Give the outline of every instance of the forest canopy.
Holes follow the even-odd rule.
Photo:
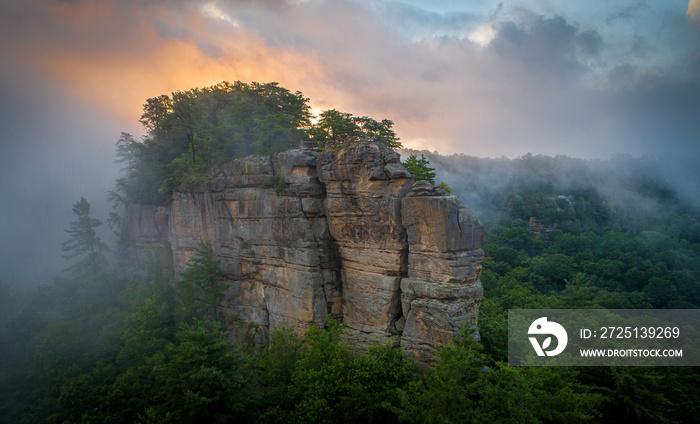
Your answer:
[[[324,327],[312,326],[304,336],[283,325],[271,330],[265,347],[232,344],[228,330],[237,322],[225,319],[217,308],[229,283],[210,242],[201,242],[183,271],[175,273],[169,244],[150,246],[142,275],[125,278],[104,258],[108,250],[96,235],[101,222],[92,216],[86,198],[78,201],[62,247],[68,259],[80,261],[49,285],[24,293],[0,284],[0,423],[180,423],[184,422],[315,423],[472,423],[495,422],[542,423],[695,423],[700,414],[699,367],[512,367],[507,364],[508,309],[660,308],[693,309],[700,307],[700,212],[640,161],[630,158],[591,162],[571,158],[526,155],[515,160],[410,152],[405,163],[416,179],[444,178],[485,224],[488,231],[481,280],[485,291],[478,319],[479,342],[465,326],[452,344],[437,349],[435,366],[420,374],[409,355],[389,345],[376,345],[363,355],[353,355],[342,341],[343,327],[329,316]],[[142,119],[150,133],[141,143],[124,132],[117,144],[117,160],[125,166],[114,201],[167,202],[168,189],[205,177],[208,168],[238,155],[265,154],[295,146],[301,137],[325,147],[359,137],[383,138],[388,145],[400,146],[388,120],[377,121],[332,110],[324,111],[317,124],[311,124],[306,98],[271,84],[225,84],[149,99]]]
[[[233,159],[250,155],[265,155],[297,147],[301,141],[312,141],[322,148],[328,140],[337,143],[360,137],[384,140],[391,149],[401,147],[390,120],[377,121],[366,116],[359,117],[332,109],[321,112],[318,122],[313,124],[308,100],[299,91],[293,92],[274,83],[245,83],[238,81],[234,83],[224,82],[208,87],[175,92],[151,98],[146,101],[140,121],[148,133],[141,143],[128,134],[123,132],[117,143],[117,161],[124,164],[123,175],[117,182],[117,189],[112,195],[113,200],[124,203],[166,204],[173,190],[183,185],[190,186],[207,178],[207,173],[211,168]]]

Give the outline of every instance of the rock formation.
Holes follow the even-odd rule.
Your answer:
[[[412,352],[420,363],[430,363],[435,348],[450,342],[455,331],[464,323],[476,326],[478,310],[483,291],[479,279],[484,228],[460,200],[425,182],[414,183],[399,161],[399,154],[379,143],[358,139],[341,145],[328,145],[323,153],[312,149],[295,149],[264,157],[247,157],[233,161],[213,171],[211,180],[190,191],[175,192],[170,207],[128,206],[124,229],[126,269],[137,270],[143,247],[168,240],[176,272],[184,268],[200,240],[210,240],[224,265],[229,288],[222,306],[236,339],[263,343],[269,330],[284,323],[300,333],[324,321],[328,314],[346,324],[345,339],[351,348],[360,352],[373,344],[389,342]]]

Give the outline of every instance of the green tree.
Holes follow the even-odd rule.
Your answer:
[[[470,337],[463,334],[454,345],[443,347],[438,353],[436,367],[425,374],[422,378],[411,383],[406,391],[402,391],[402,405],[396,409],[401,421],[420,423],[472,423],[495,422],[542,423],[561,422],[588,423],[598,415],[603,398],[600,394],[591,394],[589,388],[576,382],[576,372],[565,369],[551,369],[544,367],[510,367],[501,363],[492,368],[485,367],[488,359],[481,351],[481,345]]]
[[[115,163],[121,164],[120,176],[115,183],[115,191],[108,191],[108,199],[112,204],[113,211],[110,214],[107,222],[110,227],[115,233],[119,237],[121,233],[122,223],[122,215],[117,211],[121,208],[125,208],[128,202],[129,197],[133,197],[128,192],[133,183],[129,180],[135,177],[137,170],[137,157],[140,144],[136,142],[131,134],[123,132],[116,143],[116,156]]]
[[[414,176],[415,180],[425,180],[432,184],[436,184],[434,179],[436,175],[433,168],[429,167],[430,163],[426,157],[423,154],[419,160],[415,155],[410,155],[408,159],[403,162],[404,167]]]
[[[135,366],[140,364],[146,359],[158,353],[163,352],[171,341],[174,333],[172,314],[168,314],[168,308],[155,294],[133,306],[133,312],[126,316],[125,322],[126,326],[122,335],[124,344],[117,356],[117,361],[121,364],[128,366]]]
[[[384,119],[380,122],[366,116],[360,117],[356,117],[349,113],[338,111],[334,109],[321,111],[318,122],[309,129],[308,134],[311,139],[316,141],[319,146],[324,146],[327,142],[331,141],[335,143],[341,142],[345,142],[354,138],[363,137],[382,140],[387,143],[387,146],[393,149],[401,148],[402,145],[392,128],[394,124],[391,120]]]
[[[495,369],[487,373],[482,373],[483,383],[476,394],[480,400],[478,409],[474,415],[480,417],[473,422],[561,423],[589,423],[601,414],[600,410],[605,399],[600,393],[592,393],[592,388],[577,382],[577,372],[569,368],[527,367],[512,367],[499,363]]]
[[[403,147],[392,128],[395,122],[387,119],[382,119],[380,122],[366,116],[359,117],[353,118],[354,122],[359,126],[362,132],[366,137],[380,139],[386,142],[389,148],[395,149],[399,149]]]
[[[153,135],[166,130],[165,125],[166,119],[172,108],[172,101],[170,97],[164,94],[147,100],[143,108],[143,113],[140,119],[140,121],[145,128]]]
[[[609,422],[647,422],[660,423],[683,422],[674,420],[673,414],[683,415],[683,412],[675,411],[678,406],[668,394],[684,390],[680,383],[698,384],[697,376],[693,376],[693,372],[683,372],[691,379],[687,383],[681,376],[673,381],[666,381],[667,370],[655,367],[597,367],[589,370],[587,378],[591,379],[593,383],[599,386],[598,390],[606,395],[605,415]],[[691,410],[698,411],[698,400],[691,401],[684,404]]]
[[[321,112],[317,123],[312,128],[309,133],[315,141],[320,144],[324,144],[328,141],[333,141],[335,142],[344,141],[353,137],[357,137],[361,135],[361,128],[354,122],[352,114],[338,111],[334,109],[329,109]]]
[[[86,360],[86,351],[87,347],[83,342],[79,329],[74,325],[64,322],[60,322],[50,326],[39,336],[28,350],[27,373],[27,379],[24,383],[31,389],[29,408],[23,418],[29,422],[61,423],[65,418],[59,399],[62,386],[85,371],[89,364]]]
[[[100,240],[96,233],[95,229],[103,224],[99,219],[89,217],[91,207],[89,203],[85,198],[82,198],[73,205],[73,212],[78,219],[70,223],[69,227],[66,231],[70,236],[69,240],[61,244],[61,248],[66,253],[63,257],[70,259],[78,257],[83,257],[78,262],[68,268],[68,270],[97,272],[108,262],[104,254],[110,250],[106,244]]]
[[[402,422],[427,423],[464,423],[475,422],[477,418],[474,413],[477,406],[477,400],[472,395],[477,389],[478,383],[484,372],[482,368],[486,363],[486,357],[478,351],[477,345],[471,340],[458,338],[455,345],[446,346],[438,351],[436,367],[429,371],[421,378],[410,383],[406,390],[401,391],[401,405],[396,410]]]
[[[227,287],[222,281],[224,274],[221,264],[221,260],[217,259],[211,242],[201,240],[186,268],[180,274],[181,280],[177,283],[181,289],[182,316],[185,320],[193,317],[218,321],[221,319],[219,304]]]
[[[182,187],[189,188],[211,177],[209,170],[231,159],[254,154],[267,155],[297,146],[301,140],[310,139],[323,146],[327,141],[343,142],[358,137],[382,140],[391,148],[403,147],[392,128],[395,123],[386,119],[378,121],[366,116],[358,117],[332,109],[321,113],[319,122],[312,126],[309,100],[298,91],[293,93],[275,83],[230,83],[225,81],[214,86],[181,91],[148,99],[145,103],[140,121],[148,132],[144,141],[134,146],[135,157],[126,167],[125,175],[118,180],[116,193],[131,203],[164,204],[168,202],[173,191]],[[132,146],[128,134],[123,134],[117,149],[118,158],[124,152],[123,145]]]
[[[262,402],[259,406],[261,413],[259,421],[271,423],[280,422],[286,422],[290,412],[294,410],[295,399],[290,395],[293,373],[298,362],[301,358],[305,350],[303,338],[296,334],[290,327],[280,326],[270,331],[269,345],[260,352],[256,362],[257,372],[259,379],[262,397]]]
[[[479,312],[479,332],[481,337],[481,341],[487,353],[496,361],[507,361],[508,316],[508,312],[500,306],[496,300],[489,298],[485,296],[481,304]]]
[[[264,422],[332,423],[383,422],[396,422],[395,415],[387,405],[398,404],[398,388],[406,385],[415,376],[416,366],[399,350],[388,345],[371,347],[366,355],[353,357],[341,340],[342,326],[329,316],[326,320],[325,330],[313,325],[306,333],[305,346],[301,351],[292,348],[293,356],[275,347],[275,356],[267,358],[268,370],[287,386],[287,401],[269,406],[262,417]],[[298,346],[293,339],[286,335],[281,346]],[[291,368],[291,372],[283,370],[284,366]]]
[[[163,365],[157,368],[154,400],[143,417],[147,423],[172,423],[176,424],[189,422],[206,423],[218,423],[231,422],[234,417],[241,422],[247,406],[256,400],[257,392],[243,356],[236,351],[219,323],[195,319],[191,324],[183,323],[177,334],[178,344],[170,348],[170,359]]]
[[[141,120],[149,135],[138,148],[135,165],[122,182],[127,183],[125,192],[131,202],[150,203],[166,203],[172,191],[183,185],[190,186],[208,178],[208,170],[230,159],[253,154],[268,154],[288,149],[297,145],[304,138],[311,125],[308,101],[300,92],[293,93],[275,83],[243,83],[239,81],[234,83],[223,82],[210,87],[175,92],[170,95],[162,95],[147,100]]]

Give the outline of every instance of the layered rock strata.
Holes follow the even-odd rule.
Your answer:
[[[401,218],[401,201],[411,190],[411,176],[400,163],[400,155],[389,149],[383,149],[377,144],[365,143],[343,148],[332,146],[318,158],[317,166],[319,179],[325,185],[326,191],[324,210],[330,233],[338,249],[340,278],[342,285],[343,322],[346,326],[345,336],[349,346],[364,347],[369,342],[386,343],[387,339],[398,346],[400,336],[395,324],[402,317],[400,281],[407,276],[408,254],[407,234]]]
[[[479,278],[484,228],[460,200],[425,182],[412,183],[410,174],[401,166],[399,154],[379,143],[363,140],[327,147],[324,152],[308,149],[295,149],[265,157],[248,157],[231,162],[215,170],[211,179],[194,190],[176,192],[169,207],[129,205],[124,228],[126,270],[136,271],[143,256],[135,246],[150,246],[168,240],[176,272],[184,268],[201,239],[211,241],[225,268],[228,290],[221,308],[231,324],[233,338],[262,344],[271,328],[284,324],[303,334],[310,326],[323,323],[328,314],[346,324],[345,339],[355,351],[362,351],[373,344],[389,342],[414,353],[419,362],[430,363],[435,348],[451,342],[454,333],[464,323],[475,327],[482,290]]]
[[[456,196],[446,196],[438,190],[421,189],[426,185],[419,182],[411,193],[402,199],[402,220],[408,236],[408,277],[401,280],[403,322],[402,347],[414,353],[420,362],[430,362],[436,346],[451,343],[454,332],[459,332],[461,326],[466,325],[476,330],[479,304],[483,296],[483,290],[479,278],[483,256],[482,246],[485,236],[484,228],[467,207]]]

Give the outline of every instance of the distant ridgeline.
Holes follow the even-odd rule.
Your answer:
[[[172,192],[182,186],[189,187],[208,178],[207,171],[230,160],[251,155],[266,155],[298,146],[303,139],[322,146],[328,140],[338,142],[351,138],[364,137],[381,139],[392,148],[400,148],[401,144],[392,129],[393,122],[385,119],[379,122],[367,117],[357,117],[333,109],[322,111],[316,124],[311,123],[309,100],[298,91],[293,93],[275,83],[233,83],[223,82],[211,87],[174,92],[171,96],[163,95],[147,100],[140,121],[148,131],[147,137],[140,143],[124,132],[117,143],[117,161],[124,163],[124,175],[117,182],[117,190],[111,195],[115,201],[124,203],[165,204],[169,202]]]
[[[679,181],[668,178],[664,173],[669,164],[649,157],[616,156],[608,160],[584,160],[562,156],[526,155],[516,158],[481,158],[460,154],[446,156],[434,152],[403,150],[402,154],[424,155],[440,175],[483,221],[488,231],[482,280],[486,293],[480,309],[480,331],[484,345],[504,361],[507,330],[505,311],[512,308],[608,308],[615,309],[638,308],[698,308],[700,304],[700,212],[697,198],[692,197],[694,179]]]
[[[185,270],[203,240],[210,242],[217,259],[221,261],[225,291],[219,306],[233,338],[262,345],[270,331],[283,324],[301,334],[330,316],[346,325],[343,335],[353,349],[364,351],[372,345],[390,343],[412,353],[419,362],[431,363],[438,348],[450,343],[463,326],[475,330],[483,291],[480,280],[484,227],[459,199],[427,181],[414,182],[395,149],[401,147],[389,120],[378,121],[332,110],[322,112],[317,123],[311,125],[308,100],[275,84],[226,84],[148,99],[142,119],[150,134],[141,144],[125,133],[118,143],[118,159],[125,164],[124,175],[118,182],[114,200],[126,206],[121,228],[123,269],[143,275],[148,248],[166,243],[176,271]]]
[[[443,155],[436,152],[401,149],[402,155],[424,155],[444,180],[488,226],[503,225],[519,220],[533,229],[533,234],[542,239],[551,239],[558,230],[579,231],[601,228],[620,229],[632,231],[660,231],[696,242],[700,241],[699,203],[691,194],[683,192],[683,186],[695,181],[669,181],[660,171],[669,164],[646,157],[636,158],[626,155],[620,155],[608,160],[585,160],[558,155],[554,157],[528,154],[517,158],[481,158],[463,154]]]

